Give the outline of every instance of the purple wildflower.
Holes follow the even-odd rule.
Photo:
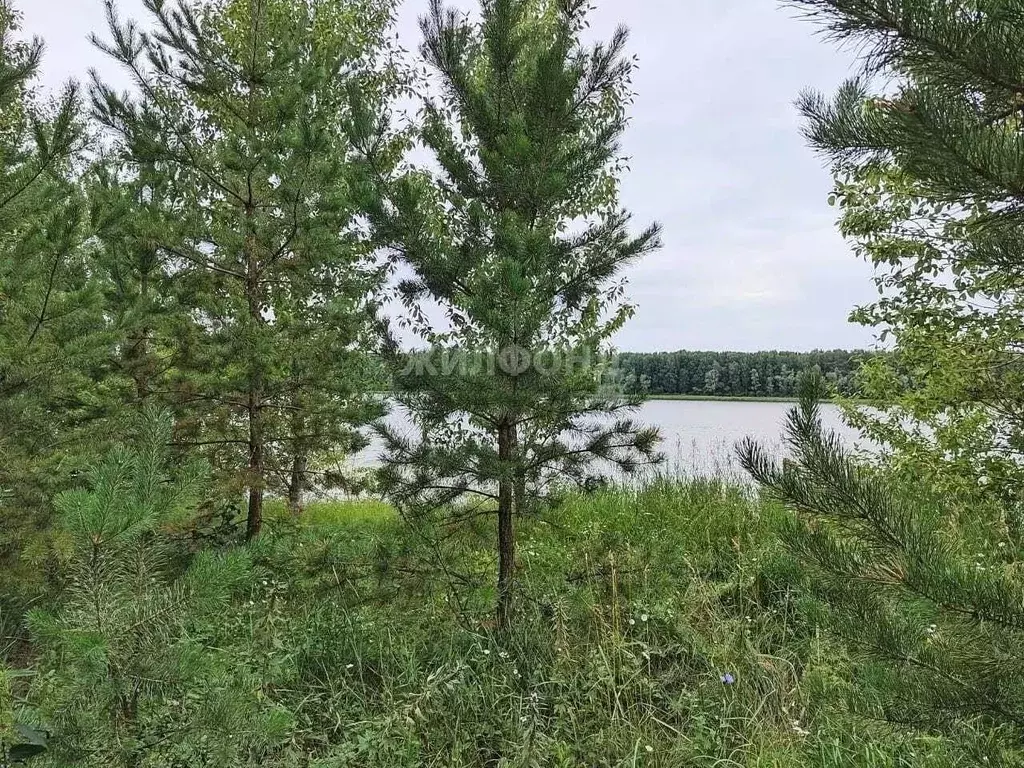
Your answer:
[[[735,683],[735,677],[730,673],[726,673],[721,675],[720,674],[720,679],[723,684],[727,685],[731,685]]]

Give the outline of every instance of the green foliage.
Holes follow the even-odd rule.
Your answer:
[[[265,674],[298,725],[292,736],[314,766],[626,765],[889,766],[978,764],[954,743],[858,722],[847,713],[852,668],[841,647],[819,637],[807,614],[804,584],[772,534],[784,515],[779,507],[754,501],[741,490],[712,483],[681,485],[666,483],[637,492],[614,490],[572,499],[539,518],[523,520],[520,530],[520,616],[509,632],[493,632],[493,529],[485,523],[461,526],[449,537],[445,571],[435,568],[431,542],[393,517],[346,521],[346,504],[337,504],[337,527],[278,529],[260,541],[255,555],[269,572],[257,609],[274,617],[261,623],[273,634]],[[248,631],[226,619],[238,635]]]
[[[305,507],[301,516],[301,524],[303,528],[352,526],[362,521],[369,523],[387,521],[394,522],[397,516],[396,510],[389,504],[371,497],[362,497],[342,502],[321,500],[312,502]],[[283,524],[288,511],[284,500],[271,500],[267,506],[268,519],[275,524]]]
[[[109,192],[129,184],[121,206],[128,221],[115,223],[106,266],[124,277],[128,287],[121,295],[130,335],[140,339],[126,365],[145,395],[155,387],[178,416],[177,440],[207,454],[231,491],[249,490],[248,535],[259,533],[264,489],[330,485],[330,477],[305,470],[309,458],[328,459],[363,445],[356,427],[380,415],[380,401],[368,395],[376,370],[367,362],[377,305],[373,293],[382,278],[358,221],[361,211],[360,173],[349,135],[388,128],[382,114],[403,83],[388,36],[395,4],[362,1],[295,3],[276,0],[166,3],[150,0],[144,4],[158,33],[149,35],[109,10],[111,43],[96,43],[129,71],[137,95],[122,95],[98,81],[92,91],[95,119],[116,138],[114,165],[104,170],[101,187]],[[173,322],[154,325],[152,311],[131,323],[131,314],[161,307],[161,285],[171,283]],[[157,383],[147,380],[155,357],[160,375]],[[368,128],[360,122],[368,113],[375,120]],[[391,136],[377,137],[383,152]]]
[[[863,395],[888,406],[881,412],[851,412],[852,420],[889,449],[889,464],[911,476],[926,475],[938,490],[987,503],[996,498],[1015,517],[1020,506],[1022,425],[1019,347],[1024,315],[1016,263],[1020,249],[1021,159],[1019,83],[1021,66],[1015,40],[1023,33],[1021,2],[938,4],[918,1],[802,0],[794,4],[809,10],[837,38],[864,44],[867,56],[864,76],[844,86],[833,101],[808,93],[802,100],[810,142],[834,161],[837,184],[831,200],[841,208],[841,230],[859,254],[875,266],[879,301],[855,311],[852,319],[875,328],[894,345],[893,355],[873,359],[863,372]]]
[[[624,387],[652,395],[696,395],[744,397],[793,397],[797,394],[798,382],[803,373],[816,369],[822,373],[838,393],[851,396],[857,394],[857,375],[861,365],[874,357],[874,353],[833,350],[804,353],[782,352],[759,352],[751,353],[684,351],[656,353],[619,353],[615,359],[615,367],[622,372]]]
[[[24,712],[40,732],[53,734],[39,764],[95,766],[188,765],[221,765],[238,759],[241,739],[247,752],[273,735],[278,715],[262,706],[252,687],[254,680],[210,642],[210,629],[252,578],[252,566],[246,554],[204,552],[186,562],[160,529],[193,510],[205,476],[200,466],[180,466],[169,455],[170,419],[149,409],[142,412],[130,443],[117,447],[88,473],[84,487],[61,494],[57,502],[62,530],[69,540],[66,587],[53,609],[33,611],[28,620],[39,656]]]
[[[135,87],[125,95],[94,79],[91,118],[101,132],[87,154],[75,88],[46,104],[32,88],[42,44],[17,42],[17,14],[0,0],[0,548],[3,667],[0,671],[0,763],[123,768],[414,766],[961,766],[1022,764],[1020,445],[1019,301],[1021,14],[1013,1],[955,4],[905,0],[794,0],[870,50],[866,76],[844,87],[835,101],[804,97],[811,141],[836,158],[843,231],[878,269],[879,301],[855,316],[895,336],[893,355],[864,355],[860,393],[893,406],[851,415],[887,448],[884,465],[860,465],[818,423],[814,388],[789,420],[794,459],[780,465],[752,443],[742,449],[747,468],[778,500],[715,482],[604,489],[602,470],[628,473],[656,459],[657,432],[634,422],[622,386],[662,393],[791,396],[803,370],[817,371],[840,394],[856,394],[850,352],[626,355],[613,368],[608,342],[630,317],[622,270],[660,245],[657,225],[635,234],[618,198],[633,67],[621,28],[606,43],[584,44],[590,4],[579,0],[485,0],[476,19],[432,3],[423,23],[427,97],[415,128],[395,130],[390,108],[414,81],[391,34],[397,3],[359,0],[143,0],[153,30],[122,20],[108,2],[110,41],[96,43],[125,67]],[[389,388],[415,423],[411,436],[382,427],[388,461],[380,479],[388,499],[302,505],[305,489],[355,488],[339,459],[365,443],[359,428],[379,417]],[[379,318],[393,276],[401,329],[427,350],[402,353]],[[249,543],[241,549],[230,523],[247,490]],[[433,161],[420,169],[402,159],[417,140]],[[882,97],[867,98],[875,72],[892,84]],[[23,588],[26,571],[51,590]]]
[[[617,145],[625,128],[632,62],[624,55],[627,33],[620,28],[610,42],[587,48],[580,39],[588,11],[584,3],[546,4],[517,0],[482,3],[480,21],[472,21],[434,1],[422,21],[424,57],[436,77],[441,97],[424,101],[421,137],[439,169],[411,173],[387,188],[387,199],[371,210],[379,239],[398,253],[408,273],[397,287],[405,313],[401,322],[429,348],[423,356],[396,355],[395,396],[416,422],[416,437],[385,429],[386,455],[381,489],[411,519],[449,512],[453,502],[469,516],[497,513],[499,536],[499,614],[507,622],[514,571],[514,517],[536,510],[555,484],[587,483],[596,460],[629,472],[655,459],[657,434],[628,418],[633,401],[608,399],[599,392],[601,362],[609,339],[633,313],[623,300],[622,269],[660,246],[657,225],[635,236],[629,233],[630,216],[617,203],[617,180],[625,166]]]
[[[176,300],[170,260],[159,246],[166,222],[163,208],[172,196],[172,181],[151,170],[140,169],[136,176],[131,163],[119,157],[115,151],[107,150],[92,165],[84,180],[96,232],[91,268],[102,281],[104,308],[118,343],[114,345],[106,374],[97,393],[97,399],[104,403],[109,414],[116,417],[126,406],[135,409],[147,404],[169,407],[175,401],[167,394],[173,380],[174,343],[188,323],[186,309]]]
[[[979,257],[979,242],[1010,233],[1004,223],[989,231],[982,205],[972,211],[964,204],[950,204],[927,197],[921,186],[892,164],[872,165],[845,173],[838,183],[836,199],[842,210],[841,227],[859,253],[876,265],[880,299],[856,312],[854,319],[877,328],[896,342],[893,356],[875,359],[861,371],[865,396],[888,405],[883,412],[853,412],[851,417],[877,441],[891,446],[891,463],[911,473],[927,473],[932,483],[948,493],[998,499],[1010,509],[1019,508],[1021,423],[1017,415],[1021,386],[1017,347],[1023,314],[1013,273],[1003,261]]]
[[[99,289],[89,273],[86,242],[89,232],[88,210],[77,181],[77,162],[84,145],[77,90],[70,85],[52,102],[37,98],[33,81],[44,50],[40,41],[24,42],[17,40],[19,16],[6,1],[0,3],[0,514],[5,522],[0,533],[0,565],[13,580],[38,582],[46,549],[45,533],[52,494],[65,487],[82,446],[80,427],[92,418],[94,379],[105,354]]]
[[[805,515],[788,533],[792,544],[818,571],[830,619],[865,659],[863,683],[876,693],[876,710],[950,732],[979,721],[995,741],[1020,742],[1019,584],[1022,437],[1019,344],[1022,318],[1016,264],[1021,236],[1020,58],[1016,42],[1024,29],[1020,2],[965,4],[859,0],[800,0],[837,38],[861,42],[867,52],[864,76],[844,86],[832,102],[811,93],[802,98],[809,140],[835,162],[842,231],[876,268],[879,301],[855,311],[854,318],[894,341],[893,354],[873,359],[863,370],[863,395],[886,405],[879,411],[851,411],[851,420],[883,446],[882,462],[872,470],[853,463],[833,438],[821,435],[810,400],[790,420],[797,462],[779,469],[748,445],[744,457],[759,480]]]
[[[249,586],[239,570],[218,575],[235,586],[226,600],[187,602],[123,637],[114,631],[126,609],[113,613],[100,640],[76,597],[48,626],[44,660],[21,713],[51,730],[50,750],[39,765],[377,766],[589,765],[710,766],[969,766],[989,752],[968,754],[954,742],[863,723],[850,717],[852,665],[841,646],[817,635],[800,572],[780,548],[773,532],[785,517],[780,508],[718,483],[661,484],[639,491],[611,490],[572,499],[521,526],[521,620],[508,633],[494,634],[491,526],[461,526],[443,572],[433,567],[431,544],[393,515],[364,515],[344,502],[324,507],[317,525],[268,514],[268,532],[248,550],[262,576]],[[144,670],[147,683],[140,689],[134,717],[126,717],[108,696]],[[138,600],[154,599],[194,572],[175,569],[174,580],[145,588]],[[146,638],[152,637],[143,658],[128,662]]]
[[[920,0],[793,0],[838,39],[862,45],[864,67],[860,77],[845,84],[832,101],[811,92],[801,98],[808,140],[833,161],[838,185],[830,201],[842,207],[841,231],[875,267],[879,301],[855,311],[852,319],[879,328],[881,339],[893,339],[893,353],[869,360],[862,371],[861,394],[883,406],[877,410],[850,410],[850,420],[881,446],[880,460],[869,465],[852,458],[837,436],[823,432],[816,404],[826,391],[819,375],[807,377],[801,405],[792,411],[787,429],[794,458],[779,463],[764,449],[748,441],[740,447],[741,460],[763,489],[796,512],[782,531],[790,549],[810,568],[809,584],[822,602],[817,620],[834,631],[858,661],[856,687],[863,695],[856,710],[869,717],[953,735],[985,734],[973,743],[977,763],[1019,765],[1021,735],[1020,568],[1020,307],[1015,265],[1021,240],[1020,42],[1024,5],[1018,2],[937,3]]]
[[[816,399],[825,392],[820,379],[808,378],[801,405],[791,411],[786,432],[795,457],[780,464],[764,449],[748,440],[739,450],[744,466],[767,491],[798,513],[783,528],[788,547],[813,568],[811,581],[826,606],[821,618],[837,631],[851,651],[864,662],[857,681],[870,691],[863,713],[919,727],[936,727],[950,733],[980,725],[1003,750],[1019,748],[1024,697],[1020,636],[1024,623],[1019,596],[1024,589],[1019,568],[1024,541],[1006,527],[997,510],[962,506],[924,482],[909,483],[853,460],[836,435],[822,431]]]

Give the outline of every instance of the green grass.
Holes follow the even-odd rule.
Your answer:
[[[370,498],[359,498],[334,501],[322,500],[310,502],[305,505],[301,518],[302,525],[306,527],[334,527],[364,524],[375,524],[395,519],[396,513],[393,507],[382,501]],[[290,517],[283,499],[269,499],[266,503],[265,516],[271,524],[278,523]]]
[[[272,616],[242,618],[234,625],[242,635],[255,625],[275,626],[274,646],[290,650],[279,678],[265,683],[303,726],[291,739],[323,760],[315,766],[477,766],[927,766],[971,765],[950,744],[853,716],[855,670],[841,646],[820,635],[810,618],[799,571],[775,537],[784,512],[722,482],[663,483],[638,491],[618,489],[568,500],[555,511],[519,524],[518,614],[513,632],[501,636],[493,630],[493,522],[487,517],[471,517],[456,527],[439,518],[409,529],[387,506],[372,502],[315,503],[297,527],[282,516],[256,550],[271,575]]]
[[[68,639],[50,648],[46,669],[16,693],[40,709],[25,713],[51,733],[51,749],[40,766],[176,768],[183,765],[234,768],[798,768],[955,768],[979,765],[988,744],[966,757],[963,745],[859,716],[852,709],[870,704],[858,685],[860,671],[841,644],[818,630],[802,573],[777,539],[786,512],[729,483],[663,481],[638,489],[612,488],[587,496],[572,496],[543,514],[518,520],[516,612],[510,632],[494,628],[494,518],[465,508],[411,521],[373,500],[316,502],[295,520],[278,500],[268,504],[266,533],[250,545],[201,554],[193,564],[205,578],[221,572],[229,584],[194,606],[178,596],[202,593],[203,579],[170,593],[176,600],[125,604],[141,609],[106,616],[126,629],[101,635],[89,611],[73,633],[35,617],[35,626]],[[131,710],[109,694],[124,682],[133,693]],[[142,686],[136,670],[155,669]]]

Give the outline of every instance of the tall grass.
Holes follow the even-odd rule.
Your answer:
[[[521,524],[518,616],[511,634],[492,631],[492,525],[483,517],[450,529],[439,525],[413,530],[380,505],[323,504],[311,508],[301,524],[282,515],[256,552],[268,576],[247,605],[221,628],[226,642],[267,648],[266,694],[294,716],[288,743],[267,765],[285,764],[283,755],[293,749],[317,766],[673,766],[945,766],[977,764],[948,743],[851,716],[853,670],[842,649],[816,633],[797,568],[779,546],[774,533],[783,511],[734,485],[716,481],[660,481],[641,489],[615,489],[566,501],[557,511]]]

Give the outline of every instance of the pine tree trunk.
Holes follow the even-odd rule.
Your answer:
[[[147,403],[150,389],[148,364],[149,366],[149,347],[148,343],[149,329],[144,327],[141,331],[137,344],[137,360],[141,361],[139,368],[135,372],[136,395],[138,404]]]
[[[252,540],[260,534],[263,516],[263,476],[264,450],[262,416],[262,406],[259,391],[251,391],[249,395],[248,417],[249,421],[249,492],[246,536],[247,540]]]
[[[307,464],[307,457],[296,455],[293,459],[292,471],[289,486],[288,508],[293,517],[297,517],[301,515],[304,507],[303,501]]]
[[[147,401],[149,390],[148,376],[145,369],[147,364],[148,348],[147,329],[141,329],[135,337],[128,337],[125,349],[121,356],[120,363],[122,369],[132,380],[135,390],[135,396],[134,405],[141,405]]]
[[[246,537],[250,541],[259,536],[263,522],[264,445],[261,361],[249,360],[251,366],[248,399],[249,443],[249,459],[248,474],[249,492]],[[247,275],[245,288],[250,321],[255,329],[263,323],[257,259],[254,237],[250,234],[246,246]],[[251,204],[246,210],[246,218],[252,218]]]
[[[144,326],[140,331],[134,347],[134,361],[133,376],[135,381],[137,401],[140,404],[147,403],[150,389],[150,383],[149,379],[151,374],[149,357],[150,353],[149,344],[150,327]],[[149,282],[147,274],[143,272],[140,283],[140,296],[149,297]]]
[[[514,514],[515,479],[513,474],[506,472],[512,460],[516,441],[516,429],[514,425],[504,424],[498,428],[498,447],[499,459],[502,465],[502,474],[499,480],[498,523],[498,547],[499,561],[497,615],[497,625],[500,630],[506,630],[510,628],[513,597],[515,562]]]
[[[513,474],[514,480],[514,514],[519,515],[525,514],[526,506],[525,498],[526,494],[526,477],[517,461]],[[519,435],[517,427],[513,427],[512,436],[512,453],[513,457],[519,457]]]

